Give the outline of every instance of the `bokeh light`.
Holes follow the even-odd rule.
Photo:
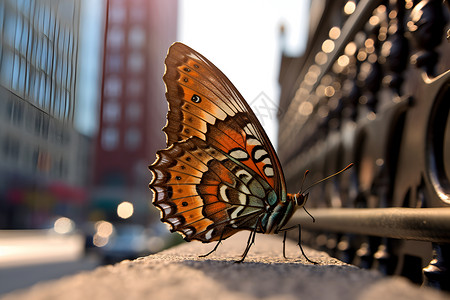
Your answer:
[[[344,9],[344,13],[348,15],[352,14],[352,12],[353,14],[356,8],[356,3],[353,1],[349,1],[345,4]]]
[[[54,223],[54,231],[60,234],[66,234],[72,232],[75,228],[75,223],[70,219],[66,217],[59,217]]]
[[[125,201],[121,203],[120,203],[117,208],[117,214],[120,218],[127,219],[131,217],[133,215],[134,211],[134,207],[132,203]]]

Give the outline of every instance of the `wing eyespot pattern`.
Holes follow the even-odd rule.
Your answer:
[[[199,95],[195,94],[194,94],[191,99],[194,103],[200,103],[201,101],[201,97]]]

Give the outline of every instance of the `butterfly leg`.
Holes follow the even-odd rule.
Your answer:
[[[218,247],[222,240],[223,236],[223,230],[222,233],[219,239],[219,240],[213,249],[207,253],[203,255],[199,255],[199,257],[206,257],[208,256],[217,250]]]
[[[298,230],[299,234],[298,239],[298,245],[300,249],[302,254],[308,262],[312,263],[313,264],[318,264],[318,262],[313,261],[308,258],[305,253],[301,245],[301,226],[302,225],[298,224]]]
[[[245,259],[251,247],[254,243],[256,234],[256,229],[257,227],[255,225],[255,229],[250,233],[246,248],[243,254],[241,259],[237,261],[234,262],[236,263],[242,263]]]
[[[287,231],[291,230],[297,227],[298,226],[294,226],[286,228],[279,230],[280,231],[284,231],[283,244],[283,256],[286,260],[287,258],[285,254],[285,244],[287,236]]]

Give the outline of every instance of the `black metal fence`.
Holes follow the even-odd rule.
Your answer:
[[[313,223],[299,211],[294,217],[294,222],[299,222],[307,232],[304,238],[306,242],[343,260],[367,268],[376,268],[387,274],[401,274],[416,282],[422,282],[423,273],[428,284],[450,289],[449,243],[450,239],[450,66],[450,45],[448,36],[449,2],[435,1],[362,1],[327,1],[318,20],[314,20],[308,46],[304,56],[298,60],[283,56],[280,80],[282,88],[280,105],[283,113],[280,118],[279,155],[285,170],[288,187],[299,187],[304,171],[310,169],[314,181],[341,169],[352,161],[356,167],[312,190],[307,206],[318,222]],[[349,2],[356,5],[346,9]]]

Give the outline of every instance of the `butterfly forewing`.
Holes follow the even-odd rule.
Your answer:
[[[166,96],[169,103],[168,121],[164,130],[167,136],[167,147],[175,142],[196,136],[204,140],[208,137],[210,142],[224,150],[235,149],[237,144],[242,148],[246,146],[241,140],[247,140],[247,134],[252,138],[248,141],[254,145],[247,145],[251,149],[242,149],[249,152],[249,160],[243,163],[252,168],[265,178],[273,188],[278,190],[285,189],[283,175],[280,171],[280,164],[271,144],[259,122],[244,99],[225,75],[203,56],[194,50],[181,43],[175,43],[170,48],[166,60],[166,72],[163,78],[167,88]],[[215,127],[217,121],[226,119],[230,120],[227,124],[231,127],[219,134],[212,135],[208,130]],[[234,140],[232,144],[222,142],[226,135],[231,138],[227,141]],[[257,154],[255,161],[250,160],[252,154]],[[249,124],[245,130],[241,127],[243,123]],[[255,153],[251,151],[256,145]],[[246,120],[238,120],[244,116]]]

